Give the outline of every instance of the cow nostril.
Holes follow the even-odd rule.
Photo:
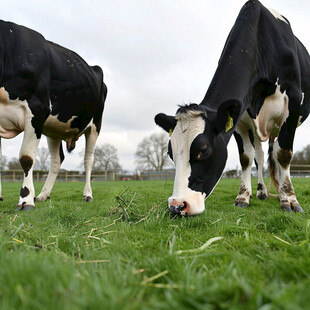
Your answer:
[[[181,211],[186,208],[187,204],[184,200],[183,205],[182,204],[178,205],[174,206],[176,205],[171,205],[169,206],[169,210],[174,214],[181,214]]]

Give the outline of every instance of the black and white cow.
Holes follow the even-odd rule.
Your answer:
[[[34,200],[35,194],[32,173],[38,145],[42,134],[46,135],[51,157],[48,177],[42,190],[36,199],[39,201],[46,200],[49,196],[58,173],[60,165],[64,157],[62,147],[62,140],[66,141],[69,152],[74,148],[76,140],[84,133],[86,140],[85,155],[84,160],[86,176],[86,182],[82,198],[87,201],[92,200],[92,192],[90,184],[90,180],[95,144],[100,130],[104,104],[107,94],[107,88],[103,81],[103,72],[99,66],[90,66],[78,55],[70,50],[48,41],[39,33],[25,27],[8,22],[0,21],[0,138],[12,138],[24,131],[23,140],[19,156],[20,163],[24,171],[24,179],[20,194],[17,210],[28,210],[34,208]]]
[[[200,105],[192,104],[180,107],[175,116],[157,114],[154,121],[165,130],[172,133],[168,148],[168,153],[175,163],[176,171],[173,194],[168,200],[169,209],[174,213],[184,215],[192,215],[201,213],[205,210],[204,199],[210,195],[221,176],[227,159],[227,145],[233,133],[238,145],[242,170],[241,185],[234,205],[241,207],[248,207],[251,194],[251,166],[255,156],[259,169],[259,182],[257,192],[258,198],[265,199],[267,195],[266,187],[262,179],[263,153],[261,142],[270,139],[269,162],[271,176],[278,188],[281,209],[289,211],[303,212],[296,198],[290,177],[290,165],[292,154],[294,136],[296,127],[306,119],[310,111],[310,58],[306,49],[293,33],[288,20],[273,10],[266,9],[259,1],[251,0],[243,6],[227,39],[214,76],[206,94]]]

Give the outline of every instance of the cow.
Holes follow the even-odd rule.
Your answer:
[[[40,139],[42,134],[46,136],[51,157],[49,174],[41,192],[36,198],[37,202],[46,200],[49,196],[64,157],[62,146],[62,140],[66,141],[68,151],[72,151],[78,138],[84,134],[86,143],[84,161],[86,177],[86,181],[83,193],[83,200],[88,201],[93,200],[90,180],[95,144],[100,131],[104,105],[107,94],[107,88],[103,80],[103,70],[98,66],[90,66],[75,52],[47,40],[38,32],[11,22],[0,21],[0,137],[10,139],[22,132],[24,133],[19,159],[24,175],[23,183],[16,211],[34,209],[35,192],[33,182],[33,168]]]
[[[220,57],[217,68],[204,98],[200,104],[181,105],[174,117],[162,113],[155,115],[155,123],[171,134],[167,151],[175,164],[176,172],[172,196],[168,200],[168,207],[172,213],[180,215],[194,215],[202,213],[205,208],[204,200],[209,196],[219,181],[227,161],[227,145],[233,133],[237,142],[242,170],[241,183],[234,205],[240,207],[248,207],[251,195],[251,168],[254,157],[258,165],[259,182],[257,189],[257,198],[266,199],[268,193],[262,177],[262,170],[264,158],[261,142],[269,140],[269,166],[271,178],[274,182],[278,191],[281,210],[287,211],[304,212],[296,198],[290,175],[290,164],[292,156],[294,138],[296,127],[305,121],[310,111],[310,57],[305,47],[294,35],[287,19],[275,11],[265,8],[258,0],[250,0],[242,7],[234,25],[229,34]]]

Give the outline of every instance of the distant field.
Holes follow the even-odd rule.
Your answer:
[[[4,200],[0,206],[0,309],[147,309],[258,309],[262,310],[277,309],[310,309],[310,179],[292,179],[297,197],[306,213],[300,214],[285,213],[280,210],[276,197],[263,202],[253,198],[249,209],[240,209],[232,205],[238,190],[239,180],[223,179],[206,202],[206,212],[200,216],[188,218],[173,218],[167,211],[167,199],[172,192],[173,181],[138,181],[93,183],[94,202],[82,203],[83,183],[57,183],[49,201],[37,205],[35,211],[14,213],[21,183],[3,183]],[[36,192],[44,185],[36,183]]]

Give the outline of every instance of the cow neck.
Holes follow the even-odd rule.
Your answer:
[[[261,10],[261,4],[258,2],[249,1],[240,12],[236,21],[227,39],[215,73],[207,92],[201,104],[208,107],[213,110],[217,111],[219,106],[224,102],[228,100],[238,100],[243,104],[250,88],[255,84],[254,77],[257,77],[256,71],[259,64],[256,63],[256,59],[259,59],[259,43],[257,37],[258,26]],[[244,106],[244,111],[247,109]]]

